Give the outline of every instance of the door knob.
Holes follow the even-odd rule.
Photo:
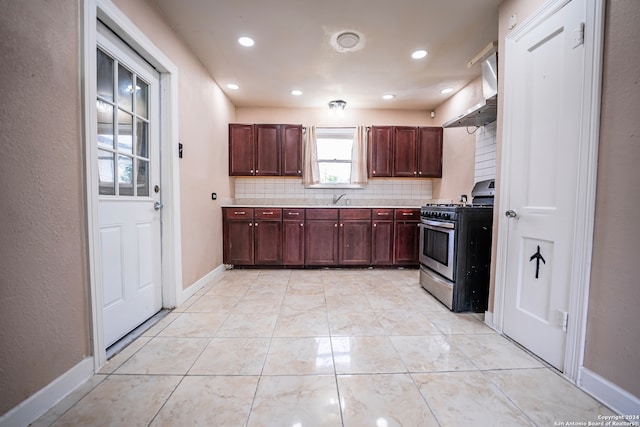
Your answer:
[[[508,218],[516,218],[516,220],[519,216],[519,214],[517,210],[514,210],[510,209],[505,212],[505,216]]]
[[[163,208],[163,204],[161,202],[157,201],[155,201],[154,204],[154,208],[156,211],[161,209]]]

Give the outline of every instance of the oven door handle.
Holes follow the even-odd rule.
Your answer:
[[[422,223],[424,224],[439,228],[454,229],[455,227],[456,226],[452,223],[435,221],[425,220],[423,218]]]

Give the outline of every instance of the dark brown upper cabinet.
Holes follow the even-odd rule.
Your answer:
[[[438,178],[442,178],[442,161],[443,139],[443,128],[439,127],[422,127],[418,128],[419,134],[417,152],[418,165],[417,166],[419,177]]]
[[[297,176],[302,176],[302,125],[264,124],[229,124],[229,176],[280,176],[284,175]]]
[[[393,153],[392,149],[393,133],[393,126],[372,126],[369,130],[369,177],[392,177],[392,163]]]
[[[381,126],[371,126],[369,137],[369,177],[403,177],[436,178],[442,177],[442,127]]]
[[[418,127],[413,127],[397,126],[393,128],[393,169],[392,173],[394,177],[418,177],[417,164],[417,157],[416,155],[418,143]]]
[[[287,176],[302,176],[302,125],[282,125],[282,175]]]

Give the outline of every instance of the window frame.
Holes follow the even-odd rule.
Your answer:
[[[353,140],[356,138],[357,126],[339,127],[323,126],[316,128],[316,160],[318,167],[321,163],[344,164],[348,164],[351,169],[353,161],[353,149],[351,150],[351,154],[349,160],[329,159],[321,159],[318,155],[318,147],[320,139],[329,139],[329,137],[333,137],[336,139],[340,139],[349,140],[349,136],[353,145]],[[322,182],[317,184],[313,184],[307,187],[309,188],[318,189],[337,189],[341,188],[350,189],[360,189],[364,188],[362,184],[340,183],[334,183]]]

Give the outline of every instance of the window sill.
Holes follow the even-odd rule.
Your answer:
[[[311,184],[313,185],[309,185],[305,186],[305,188],[312,189],[364,189],[365,187],[364,185],[360,184]]]

